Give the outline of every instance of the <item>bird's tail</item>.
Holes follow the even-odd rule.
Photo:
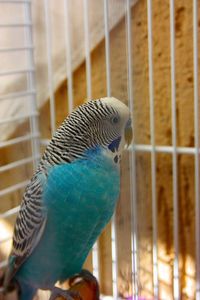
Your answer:
[[[5,289],[4,285],[5,279],[5,272],[3,273],[4,272],[0,273],[0,299],[2,299],[1,295],[6,295],[12,293],[12,295],[15,294],[14,298],[21,300],[31,300],[33,299],[35,295],[37,290],[34,288],[26,284],[20,284],[20,285],[16,282],[12,282],[8,285],[6,289]],[[3,298],[4,300],[4,297]]]
[[[37,289],[25,283],[21,283],[20,281],[20,286],[18,292],[19,300],[33,300],[34,297],[37,291]]]
[[[5,280],[5,273],[7,272],[0,270],[0,298],[1,300],[6,299],[8,298],[5,296],[9,295],[10,296],[11,294],[11,299],[18,299],[17,295],[18,293],[18,289],[16,284],[10,283],[5,289],[5,284],[4,286]]]
[[[4,281],[5,273],[0,270],[0,295],[2,295],[4,293],[4,289],[3,285]],[[0,298],[1,300],[1,297]]]

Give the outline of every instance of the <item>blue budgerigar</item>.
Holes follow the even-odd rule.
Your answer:
[[[63,281],[80,272],[84,262],[95,241],[113,214],[120,190],[120,174],[119,170],[120,156],[125,145],[131,141],[132,135],[130,112],[127,106],[115,98],[109,97],[90,101],[76,108],[64,121],[55,133],[46,150],[37,169],[25,191],[19,214],[17,218],[14,231],[13,246],[9,259],[9,263],[5,278],[5,291],[11,282],[16,282],[20,290],[20,300],[32,300],[38,288],[52,290],[51,299],[55,299],[58,294],[63,295],[68,299],[72,298],[54,286],[57,281]]]

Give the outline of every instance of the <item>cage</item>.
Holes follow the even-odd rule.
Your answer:
[[[102,294],[109,296],[113,299],[160,299],[165,300],[200,299],[200,253],[199,142],[199,65],[198,38],[200,25],[199,14],[200,5],[198,0],[168,0],[164,1],[154,0],[42,0],[0,0],[0,176],[0,269],[3,270],[7,264],[6,260],[10,250],[13,226],[24,190],[37,164],[44,149],[56,128],[73,108],[88,99],[94,99],[112,95],[127,103],[132,111],[134,136],[132,145],[123,155],[121,167],[121,193],[115,215],[93,248],[84,266],[91,270],[99,280]],[[48,299],[47,295],[41,294],[38,299]]]

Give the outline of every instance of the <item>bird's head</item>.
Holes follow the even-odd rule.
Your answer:
[[[110,151],[114,153],[115,152],[121,153],[125,146],[130,144],[132,140],[132,130],[130,112],[129,108],[122,102],[115,98],[111,97],[105,97],[107,98],[102,98],[103,104],[107,106],[106,107],[111,109],[113,113],[107,115],[105,119],[102,119],[102,123],[103,123],[102,127],[104,127],[104,121],[107,128],[107,132],[112,134],[110,138],[107,142],[106,146]]]
[[[132,139],[132,131],[130,113],[129,108],[123,103],[117,99],[112,97],[106,97],[96,100],[91,100],[79,106],[71,113],[58,130],[53,139],[54,141],[54,145],[58,144],[62,137],[63,144],[58,147],[60,148],[67,149],[66,155],[70,156],[70,160],[81,157],[89,150],[99,148],[111,155],[117,164],[119,156],[126,145],[130,144]]]

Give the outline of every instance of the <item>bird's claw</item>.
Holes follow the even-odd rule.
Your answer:
[[[49,299],[50,300],[55,300],[60,296],[65,299],[68,300],[82,300],[82,299],[79,293],[76,291],[63,290],[63,289],[56,287],[55,286],[52,290],[51,295]]]
[[[76,281],[76,279],[80,278],[82,280],[86,282],[91,286],[93,286],[94,290],[96,291],[96,295],[95,299],[100,299],[100,291],[98,282],[94,275],[89,271],[85,269],[84,269],[79,273],[69,279],[69,284],[71,288],[75,283]]]
[[[93,274],[89,271],[85,269],[82,269],[81,272],[75,275],[69,279],[69,285],[72,286],[74,282],[77,278],[83,279],[83,280],[88,282],[93,283],[98,286],[98,284],[97,280]]]

